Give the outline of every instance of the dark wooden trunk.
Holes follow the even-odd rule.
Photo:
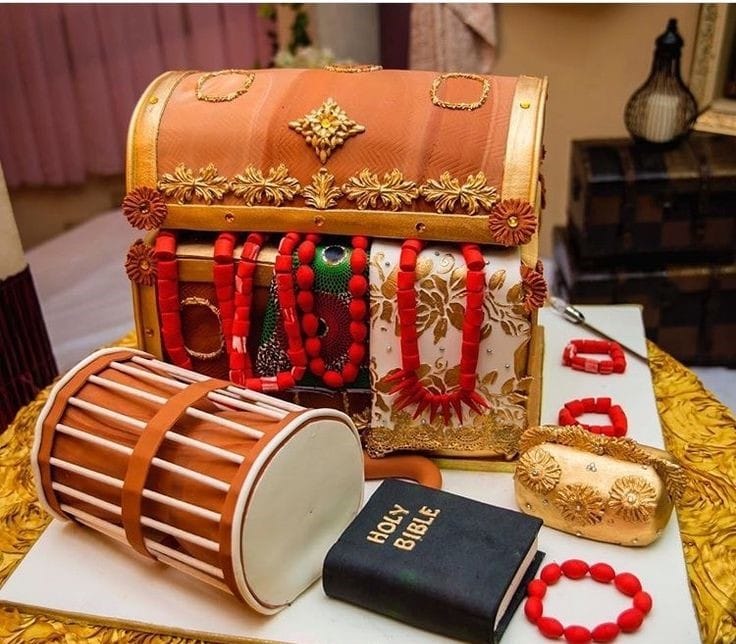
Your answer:
[[[736,246],[736,137],[694,133],[673,148],[634,143],[629,139],[585,140],[572,142],[569,208],[569,235],[579,258],[580,266],[586,268],[601,266],[601,259],[608,266],[655,268],[672,264],[732,262]]]
[[[554,232],[555,278],[557,293],[575,304],[606,304],[633,303],[642,305],[647,337],[685,364],[736,366],[736,264],[720,265],[709,263],[698,266],[669,266],[653,270],[614,268],[601,261],[597,269],[583,270],[565,228],[557,227]]]

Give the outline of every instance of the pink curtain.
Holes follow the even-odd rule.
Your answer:
[[[208,69],[265,67],[271,63],[271,45],[267,35],[270,24],[258,16],[258,5],[180,5],[99,5],[0,5],[0,159],[9,186],[36,185],[58,186],[84,182],[88,175],[112,175],[124,172],[124,145],[128,123],[136,100],[151,80],[166,69]]]

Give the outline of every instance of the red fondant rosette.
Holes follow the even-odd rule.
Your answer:
[[[537,228],[537,219],[531,204],[520,199],[506,199],[494,204],[488,219],[491,235],[496,243],[506,246],[517,246],[529,242]]]
[[[546,281],[542,275],[541,271],[521,265],[522,286],[524,297],[524,306],[528,314],[544,305],[547,297],[548,290]]]
[[[149,230],[157,228],[164,222],[168,212],[166,204],[161,194],[153,188],[142,186],[134,189],[126,195],[122,203],[123,214],[134,228]]]
[[[129,249],[126,257],[125,266],[126,273],[131,281],[143,286],[153,286],[156,280],[157,272],[156,260],[153,248],[145,243],[143,240],[139,239],[132,244]]]

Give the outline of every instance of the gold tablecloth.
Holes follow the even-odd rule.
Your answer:
[[[691,592],[703,641],[716,644],[736,643],[736,417],[705,389],[694,374],[650,342],[648,347],[656,398],[667,448],[689,472],[690,485],[677,507]],[[29,464],[29,454],[35,421],[48,395],[47,389],[19,413],[15,420],[0,437],[0,585],[7,578],[47,525],[49,518],[38,504]],[[0,607],[0,639],[4,642],[142,642],[151,643],[194,642],[187,639],[60,619],[45,615],[27,614],[12,608]],[[135,337],[127,336],[122,344],[133,346]]]

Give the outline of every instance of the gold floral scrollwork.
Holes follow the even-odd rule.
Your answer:
[[[536,448],[527,452],[520,457],[516,469],[516,476],[523,485],[538,493],[547,493],[556,487],[561,477],[561,469],[557,461],[547,451],[540,448]]]
[[[368,208],[374,209],[381,208],[395,211],[404,206],[409,206],[419,197],[419,191],[415,182],[404,179],[403,175],[397,168],[385,173],[381,181],[377,173],[373,173],[364,168],[357,176],[350,177],[341,189],[349,200],[354,201],[360,210]]]
[[[565,486],[557,492],[554,502],[564,519],[576,525],[594,525],[600,522],[604,516],[606,502],[602,495],[595,489],[585,484],[571,484]]]
[[[347,139],[365,131],[365,127],[357,123],[348,117],[346,113],[332,98],[328,98],[324,103],[300,119],[289,122],[289,126],[304,137],[307,144],[312,147],[323,165],[336,148],[343,145]]]
[[[657,500],[656,490],[643,478],[636,476],[625,476],[615,480],[609,491],[608,507],[616,514],[620,516],[625,520],[631,522],[646,522],[656,508]]]
[[[454,72],[441,74],[433,80],[430,92],[432,103],[437,106],[448,109],[472,111],[481,107],[486,101],[490,92],[490,82],[485,78],[476,74]],[[443,82],[451,78],[460,78],[477,81],[481,84],[481,94],[478,100],[471,102],[459,102],[455,103],[443,100],[438,95],[438,91]]]
[[[312,182],[303,188],[301,193],[305,200],[306,205],[318,209],[327,209],[335,207],[343,193],[340,187],[334,185],[335,177],[326,168],[322,167],[312,178]]]
[[[205,74],[198,79],[195,91],[195,95],[198,100],[208,102],[229,102],[244,94],[249,90],[255,79],[255,73],[237,69],[227,69]],[[222,95],[211,95],[205,93],[204,88],[208,81],[216,77],[224,75],[239,75],[244,77],[242,85],[237,89],[229,93]]]
[[[159,191],[168,197],[176,199],[179,203],[183,204],[195,201],[201,201],[208,205],[223,198],[229,189],[229,182],[227,178],[218,174],[218,170],[212,162],[196,171],[180,163],[172,173],[163,174],[160,178],[158,184]]]
[[[495,187],[487,185],[487,180],[483,172],[468,176],[465,182],[461,184],[459,179],[452,177],[449,172],[444,172],[439,179],[431,179],[425,182],[420,188],[421,195],[429,202],[433,204],[438,213],[453,213],[459,202],[460,208],[468,215],[475,215],[482,210],[489,211],[498,199],[498,193]]]
[[[230,189],[233,194],[244,201],[246,206],[253,206],[266,202],[278,206],[293,199],[299,192],[301,187],[297,179],[290,176],[288,169],[283,163],[275,167],[271,167],[266,176],[253,165],[249,165],[242,174],[235,175],[230,182]]]

